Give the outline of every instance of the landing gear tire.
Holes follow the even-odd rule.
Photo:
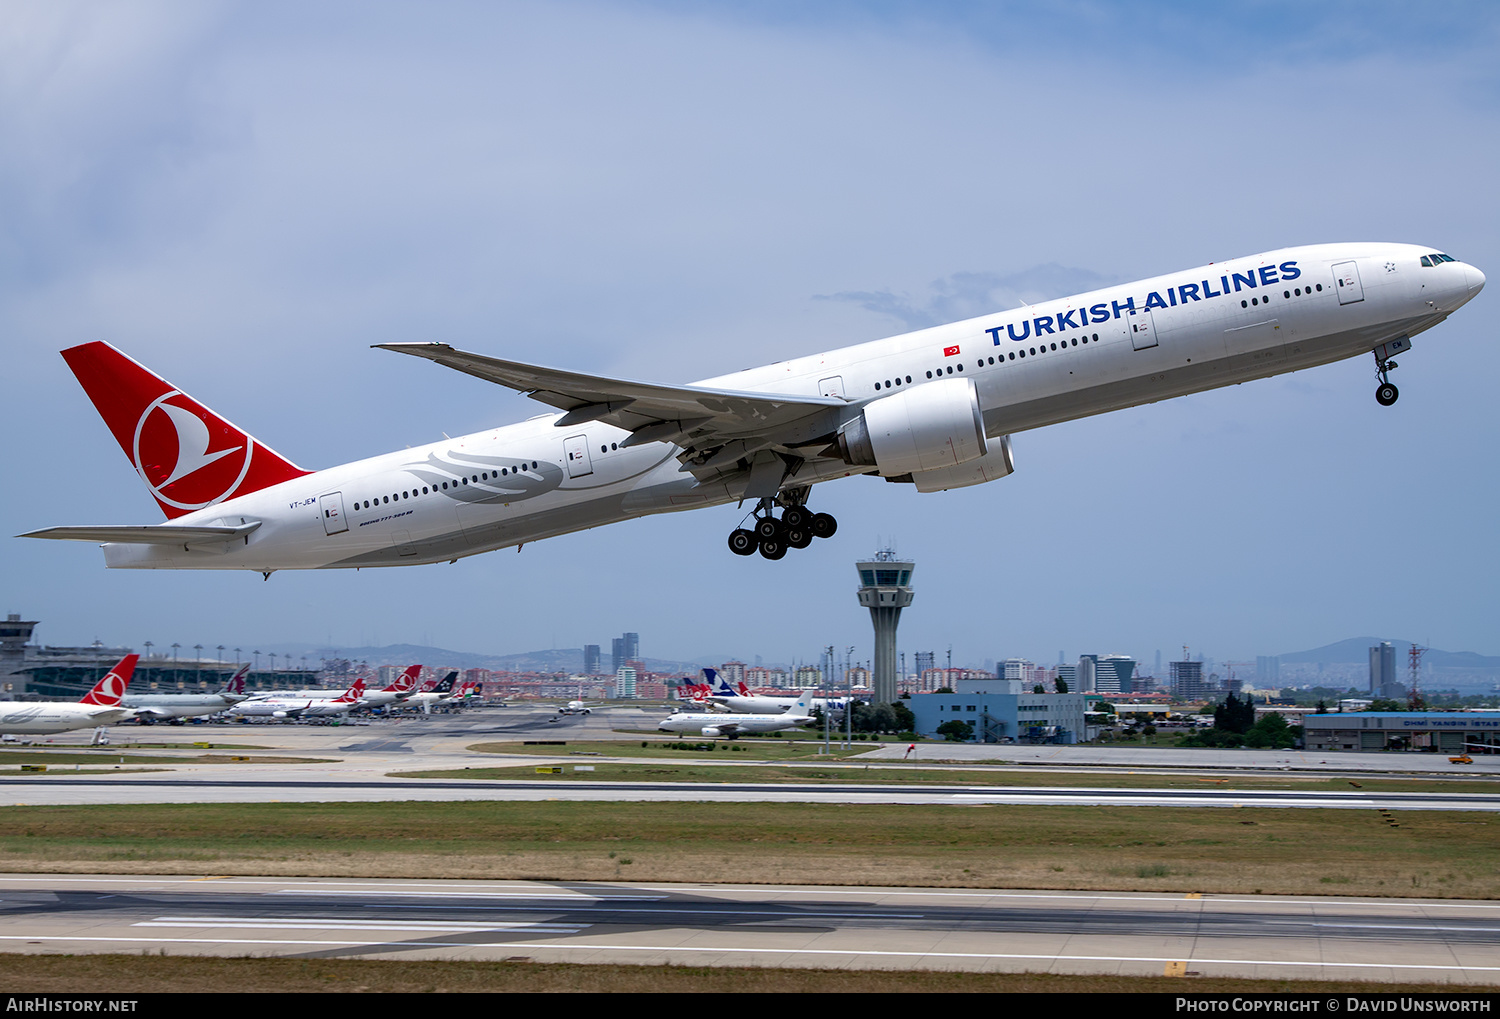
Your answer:
[[[758,519],[755,524],[754,531],[757,538],[763,543],[769,540],[781,541],[783,534],[783,524],[775,518],[770,516],[766,516]]]
[[[785,510],[781,519],[784,526],[789,529],[806,530],[809,526],[812,514],[804,507],[796,506]]]
[[[779,560],[785,556],[787,549],[786,543],[780,538],[762,539],[759,545],[759,551],[763,558],[774,561]]]
[[[757,552],[758,542],[756,535],[751,531],[741,528],[732,532],[728,539],[728,544],[731,551],[740,556],[748,556]]]
[[[785,535],[786,544],[792,549],[803,549],[808,547],[813,539],[813,533],[809,528],[788,526]]]
[[[1399,391],[1396,386],[1387,382],[1378,386],[1376,392],[1376,400],[1382,406],[1390,406],[1396,403],[1399,396]]]
[[[820,538],[831,538],[837,530],[837,521],[832,515],[825,513],[817,513],[812,517],[810,530],[814,536]]]

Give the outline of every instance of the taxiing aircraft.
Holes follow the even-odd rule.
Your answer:
[[[156,694],[126,695],[121,702],[124,706],[132,709],[131,718],[147,726],[161,720],[181,725],[184,718],[218,713],[245,699],[245,679],[251,667],[245,663],[230,677],[219,692],[208,694]]]
[[[124,657],[77,703],[18,701],[0,701],[0,733],[7,735],[53,734],[73,730],[115,724],[131,716],[131,710],[121,705],[121,699],[133,675],[139,656],[132,654]]]
[[[364,680],[357,677],[353,684],[341,694],[320,697],[273,695],[258,696],[234,705],[229,710],[229,714],[247,717],[271,717],[281,719],[333,717],[344,714],[363,704]]]
[[[445,561],[640,516],[753,500],[755,516],[728,536],[732,552],[775,559],[835,532],[835,519],[806,505],[814,483],[868,473],[925,493],[992,482],[1013,472],[1012,433],[1373,353],[1379,403],[1396,402],[1392,358],[1479,293],[1486,279],[1478,269],[1426,246],[1362,242],[1286,248],[738,372],[686,386],[638,382],[514,362],[433,343],[381,344],[380,348],[420,357],[527,395],[562,412],[314,472],[305,471],[106,343],[92,341],[62,353],[169,523],[51,527],[25,536],[101,542],[111,568],[275,570],[388,566]]]
[[[810,689],[795,701],[792,707],[784,712],[765,714],[725,714],[698,712],[676,712],[657,725],[660,731],[697,734],[707,737],[723,736],[732,739],[748,734],[762,734],[811,725],[815,719],[810,713],[812,699]]]

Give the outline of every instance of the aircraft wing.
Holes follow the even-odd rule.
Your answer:
[[[197,545],[228,542],[246,536],[260,526],[260,520],[235,526],[191,526],[164,524],[160,525],[103,525],[61,526],[25,533],[18,536],[26,537],[97,542],[172,545]]]
[[[376,347],[417,356],[517,391],[565,412],[556,425],[566,427],[598,420],[632,432],[625,446],[666,440],[683,448],[683,468],[703,480],[750,469],[757,461],[774,466],[772,453],[805,459],[829,444],[840,422],[840,410],[849,404],[841,398],[727,390],[690,386],[672,386],[595,376],[504,360],[461,351],[440,343],[391,343]]]

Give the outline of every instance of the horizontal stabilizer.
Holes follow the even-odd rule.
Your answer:
[[[260,520],[235,526],[122,525],[105,525],[59,526],[26,533],[18,536],[25,537],[96,542],[183,546],[224,543],[245,537],[260,526]]]

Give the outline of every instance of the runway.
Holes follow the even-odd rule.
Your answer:
[[[682,885],[50,875],[0,877],[0,947],[32,953],[96,952],[434,959],[525,959],[565,962],[1141,974],[1176,972],[1270,978],[1400,980],[1500,984],[1500,902],[1301,898],[689,884]]]

